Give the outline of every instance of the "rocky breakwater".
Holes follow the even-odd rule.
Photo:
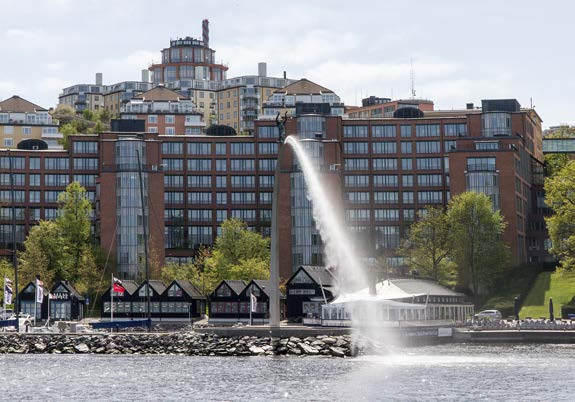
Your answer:
[[[221,356],[290,355],[297,356],[312,355],[341,357],[352,356],[353,349],[350,336],[329,336],[321,335],[303,338],[292,337],[286,338],[252,337],[248,336],[238,337],[222,337],[217,335],[186,332],[184,333],[156,334],[140,333],[122,334],[47,335],[15,334],[0,336],[0,353],[14,353],[27,354],[41,353],[64,354],[161,354],[207,356]]]

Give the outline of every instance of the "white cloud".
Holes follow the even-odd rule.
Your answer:
[[[108,58],[103,60],[95,65],[93,73],[102,72],[104,77],[104,84],[109,84],[117,82],[134,80],[138,82],[141,78],[141,70],[147,69],[154,60],[157,62],[159,58],[159,51],[136,50],[124,57],[116,58]]]

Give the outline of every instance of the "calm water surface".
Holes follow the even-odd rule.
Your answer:
[[[575,345],[444,345],[439,346],[402,349],[376,356],[367,356],[351,359],[337,359],[317,357],[251,357],[247,358],[215,357],[120,355],[0,355],[0,400],[162,400],[241,401],[256,400],[377,401],[419,401],[424,400],[483,401],[575,401]]]

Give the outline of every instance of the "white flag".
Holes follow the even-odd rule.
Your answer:
[[[256,296],[252,293],[250,294],[251,304],[251,312],[257,312],[257,300]]]
[[[4,305],[12,304],[12,299],[13,291],[11,285],[12,285],[12,281],[8,278],[4,278]]]
[[[43,285],[44,286],[42,281],[38,279],[36,279],[36,302],[39,303],[43,303],[44,291]]]

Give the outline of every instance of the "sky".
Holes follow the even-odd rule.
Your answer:
[[[280,2],[272,0],[211,0],[207,1],[183,0],[0,0],[0,100],[16,94],[46,108],[55,106],[62,88],[79,83],[92,83],[96,72],[103,72],[104,84],[141,79],[141,70],[160,60],[160,51],[169,46],[170,39],[189,36],[201,39],[201,19],[210,20],[210,47],[216,51],[216,59],[229,65],[228,78],[257,73],[257,62],[268,62],[268,75],[280,77],[286,70],[288,78],[306,78],[335,91],[347,105],[359,105],[362,97],[371,95],[396,99],[411,98],[412,64],[416,97],[434,100],[436,109],[460,109],[470,102],[480,105],[482,99],[515,98],[525,107],[533,105],[543,120],[544,127],[567,123],[575,125],[575,54],[570,45],[573,36],[572,17],[575,13],[575,2],[564,0],[553,1],[515,0],[498,1],[398,0],[351,1],[293,0]]]

